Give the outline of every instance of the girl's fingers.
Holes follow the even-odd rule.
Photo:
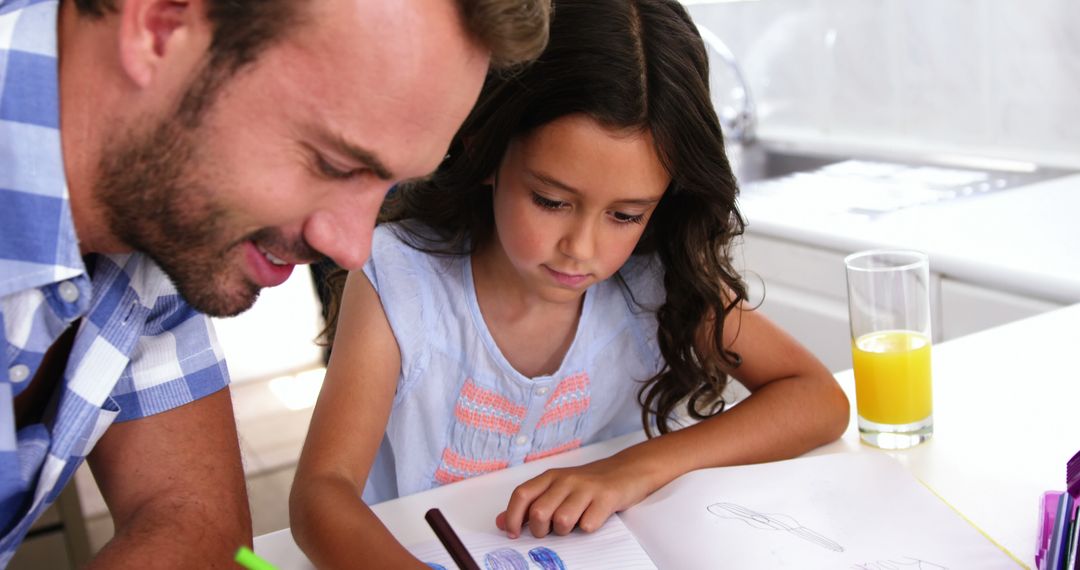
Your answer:
[[[545,473],[518,486],[512,493],[506,509],[496,520],[496,524],[501,530],[505,531],[510,538],[517,538],[520,534],[532,503],[539,496],[548,488],[551,480],[550,476]]]
[[[528,526],[534,537],[541,538],[545,536],[551,531],[552,519],[556,511],[563,503],[572,490],[572,486],[553,484],[547,487],[543,493],[534,499],[527,510]]]
[[[577,526],[584,532],[589,533],[594,532],[602,526],[615,511],[614,507],[609,501],[598,498],[591,502],[581,515]]]
[[[563,501],[556,509],[552,517],[552,531],[556,534],[561,536],[566,535],[573,531],[574,527],[578,525],[582,515],[590,505],[592,501],[592,494],[578,490],[573,492],[563,500]]]
[[[619,492],[609,486],[612,482],[603,478],[585,477],[573,470],[552,470],[518,486],[512,494],[506,510],[496,517],[496,526],[511,538],[518,538],[526,525],[533,536],[541,538],[552,532],[558,535],[567,535],[577,526],[586,532],[592,532],[601,527],[623,500]]]

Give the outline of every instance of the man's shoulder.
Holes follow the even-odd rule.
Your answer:
[[[132,362],[111,394],[122,410],[116,421],[124,421],[152,415],[201,398],[228,384],[228,375],[223,353],[209,317],[197,311],[185,301],[165,272],[149,257],[141,253],[99,255],[94,261],[94,282],[96,302],[88,317],[97,325],[96,332],[120,350],[127,350]],[[137,329],[128,333],[113,333],[122,324]],[[117,335],[135,334],[135,339],[111,338]]]
[[[94,260],[93,281],[95,302],[89,316],[97,322],[107,322],[120,318],[128,322],[142,322],[140,336],[145,339],[166,334],[173,337],[170,342],[176,343],[178,356],[182,357],[181,352],[188,353],[217,350],[209,317],[193,308],[183,297],[167,274],[147,254],[137,253],[100,255]]]

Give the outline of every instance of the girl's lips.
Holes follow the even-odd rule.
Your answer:
[[[544,268],[558,284],[567,287],[575,288],[579,286],[588,279],[588,274],[568,274],[557,271],[545,265]]]
[[[256,284],[262,287],[272,287],[277,286],[285,282],[291,274],[295,266],[291,264],[279,265],[273,263],[262,253],[254,242],[248,241],[244,245],[247,262],[252,271],[252,276]]]

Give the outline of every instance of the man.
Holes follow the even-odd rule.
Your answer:
[[[367,257],[374,218],[385,191],[396,181],[432,172],[479,92],[488,64],[513,64],[537,55],[546,41],[547,7],[538,0],[0,0],[0,315],[3,344],[0,396],[0,568],[6,565],[34,519],[53,501],[86,455],[116,524],[116,536],[92,562],[93,567],[231,567],[231,553],[252,536],[225,368],[207,317],[239,314],[253,303],[260,288],[283,283],[294,266],[327,256],[343,268],[358,269]]]

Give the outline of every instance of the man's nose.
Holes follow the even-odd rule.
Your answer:
[[[388,188],[367,189],[361,193],[349,195],[310,215],[304,227],[304,238],[312,247],[331,259],[339,266],[350,271],[360,269],[369,257],[372,234],[377,216]]]

